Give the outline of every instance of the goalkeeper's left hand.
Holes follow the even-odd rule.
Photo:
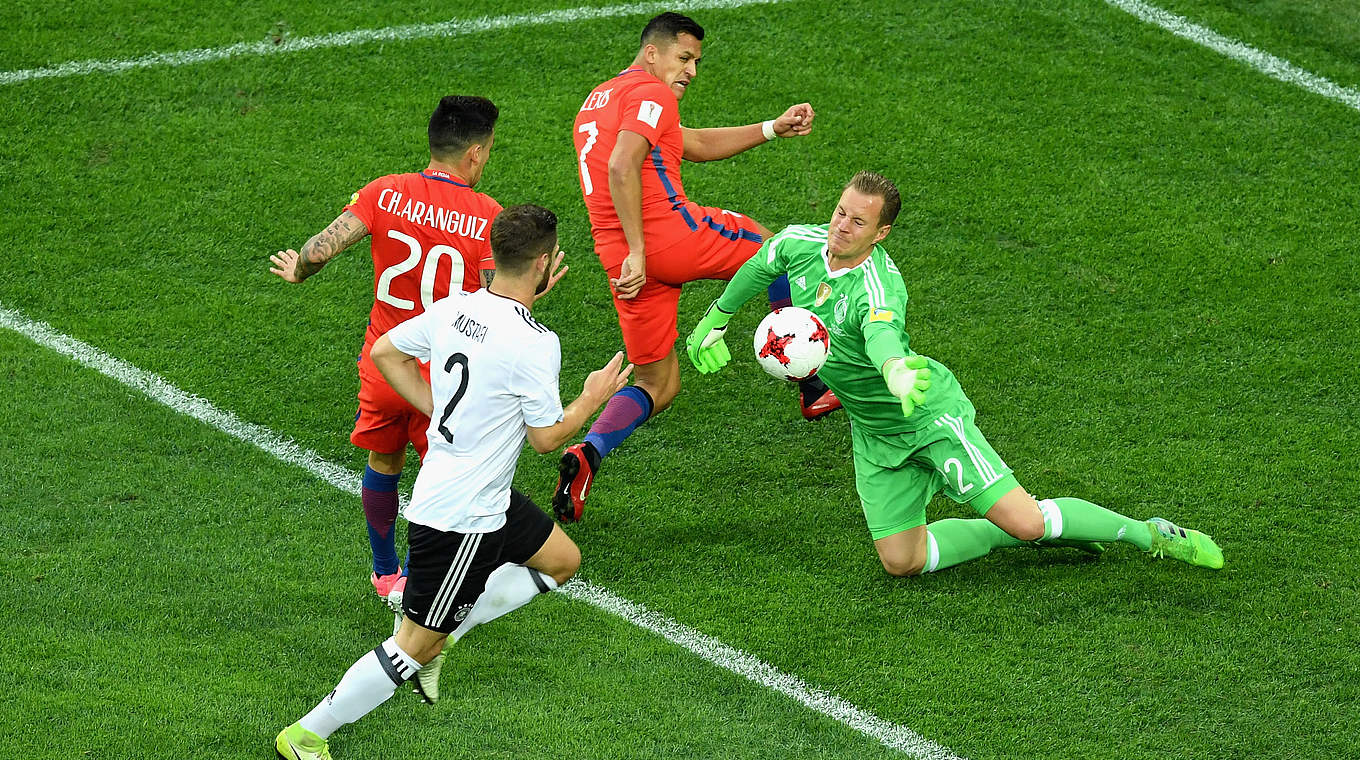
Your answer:
[[[721,310],[715,300],[686,340],[687,354],[693,365],[703,374],[714,373],[727,364],[730,359],[730,353],[724,341],[725,330],[732,315]]]
[[[882,371],[889,390],[901,403],[904,417],[910,417],[916,406],[924,402],[926,392],[930,386],[930,371],[927,366],[927,359],[923,356],[914,354],[903,358],[895,358],[885,362]]]

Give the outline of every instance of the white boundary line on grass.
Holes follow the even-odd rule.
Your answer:
[[[152,53],[131,59],[98,59],[67,62],[47,67],[0,72],[0,85],[10,85],[38,79],[75,76],[99,73],[119,73],[131,70],[163,66],[173,67],[215,61],[241,56],[259,56],[360,45],[372,42],[403,41],[458,36],[512,28],[576,22],[633,15],[650,15],[669,10],[726,9],[785,2],[789,0],[677,0],[673,2],[655,2],[550,10],[534,13],[450,20],[442,22],[357,30],[322,35],[243,42],[221,47],[196,49],[165,53]]]
[[[1146,22],[1160,27],[1176,35],[1243,63],[1271,77],[1337,101],[1355,110],[1360,110],[1360,91],[1339,85],[1321,76],[1313,74],[1285,60],[1218,33],[1213,30],[1193,23],[1185,18],[1138,0],[1104,0],[1108,4],[1118,8]]]
[[[711,663],[789,697],[811,709],[837,721],[886,746],[920,760],[964,760],[946,748],[927,739],[908,728],[880,718],[740,650],[587,581],[573,580],[557,590],[565,595],[618,616],[681,647]],[[247,422],[204,399],[182,391],[159,376],[136,367],[83,342],[60,333],[46,323],[34,321],[0,303],[0,325],[119,382],[180,413],[190,416],[288,463],[299,466],[338,489],[358,497],[362,484],[358,475],[323,459],[319,455],[264,427]]]

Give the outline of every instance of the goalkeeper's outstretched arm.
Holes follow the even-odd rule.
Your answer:
[[[755,294],[766,289],[782,272],[777,271],[773,265],[773,256],[768,255],[771,243],[767,242],[760,251],[741,267],[719,297],[710,307],[686,340],[686,352],[693,365],[704,374],[718,371],[730,361],[730,353],[723,340],[727,324],[734,313]]]

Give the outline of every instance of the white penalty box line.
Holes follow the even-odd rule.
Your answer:
[[[241,57],[264,56],[361,45],[373,42],[405,41],[452,37],[516,28],[561,24],[637,15],[653,15],[666,11],[684,11],[739,8],[756,5],[784,3],[790,0],[678,0],[674,2],[648,2],[592,7],[586,6],[521,14],[493,16],[367,29],[312,36],[273,38],[218,47],[163,53],[153,53],[133,58],[72,61],[46,67],[0,72],[0,85],[11,85],[39,79],[67,77],[101,73],[110,74],[155,67],[176,67]]]
[[[673,3],[657,2],[551,10],[537,13],[508,15],[357,30],[322,35],[243,42],[226,46],[165,53],[152,53],[134,58],[73,61],[45,67],[0,72],[0,87],[41,79],[105,73],[109,74],[154,67],[174,67],[240,57],[263,56],[360,45],[372,42],[415,40],[458,36],[506,29],[586,21],[675,10],[730,9],[756,5],[782,3],[790,0],[679,0]],[[1360,110],[1360,90],[1342,86],[1284,60],[1141,0],[1103,0],[1110,5],[1190,41],[1245,64],[1266,75]]]
[[[1211,29],[1194,23],[1185,18],[1139,0],[1104,0],[1107,4],[1120,9],[1143,21],[1157,26],[1177,36],[1208,48],[1227,57],[1245,64],[1268,76],[1341,103],[1352,109],[1360,111],[1360,90],[1343,86],[1298,67],[1288,61],[1221,34]]]
[[[616,594],[603,587],[578,579],[558,588],[558,592],[622,618],[685,649],[708,662],[793,699],[808,708],[852,728],[864,736],[918,760],[965,760],[953,752],[904,726],[894,724],[780,670],[758,658]],[[323,459],[320,455],[260,425],[250,423],[200,397],[185,392],[154,373],[145,371],[0,304],[0,328],[5,328],[139,392],[177,412],[199,420],[286,463],[300,467],[334,487],[356,497],[360,495],[362,481],[358,475]]]

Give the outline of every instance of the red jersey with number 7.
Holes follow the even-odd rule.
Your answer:
[[[651,231],[663,229],[677,220],[675,212],[687,203],[679,171],[684,147],[676,97],[665,83],[641,69],[628,69],[594,89],[584,102],[575,120],[574,141],[579,163],[579,178],[597,249],[606,268],[621,262],[626,255],[626,240],[610,194],[608,165],[620,131],[627,130],[646,138],[651,148],[641,167],[642,219],[649,249],[659,242],[652,239]]]
[[[345,210],[354,214],[369,229],[374,270],[374,299],[363,352],[365,358],[371,345],[391,328],[419,314],[436,301],[449,296],[456,282],[463,291],[474,291],[481,287],[481,270],[494,269],[489,241],[490,224],[502,206],[491,197],[475,191],[459,178],[444,171],[428,169],[423,172],[388,175],[375,179],[353,195]]]

